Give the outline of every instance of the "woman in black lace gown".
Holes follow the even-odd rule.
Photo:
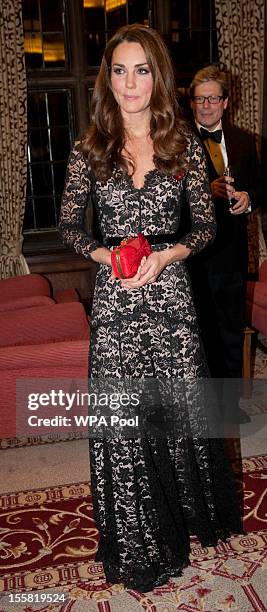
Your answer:
[[[200,343],[185,260],[205,247],[215,236],[214,216],[202,146],[181,121],[176,101],[173,75],[170,60],[163,41],[154,30],[135,24],[120,29],[107,46],[96,83],[92,103],[92,119],[84,141],[75,146],[70,157],[61,212],[60,227],[64,241],[84,256],[99,263],[93,303],[90,366],[90,377],[128,380],[132,377],[177,380],[194,380],[207,375]],[[100,543],[97,558],[103,561],[107,581],[122,582],[128,587],[147,591],[179,574],[189,562],[190,534],[197,535],[203,545],[214,545],[219,539],[241,530],[238,505],[228,464],[221,440],[167,436],[157,439],[149,435],[90,440],[90,447],[93,499],[96,524],[100,533]],[[111,273],[111,250],[123,238],[141,232],[148,236],[152,246],[152,254],[143,259],[137,273],[133,278],[120,281]],[[90,192],[94,194],[103,244],[84,231],[84,213]],[[191,232],[177,243],[174,236],[178,229],[182,201],[185,195],[190,203],[192,223]]]

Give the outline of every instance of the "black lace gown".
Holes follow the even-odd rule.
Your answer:
[[[145,436],[130,439],[122,438],[98,439],[90,440],[90,454],[95,521],[100,533],[100,542],[97,559],[103,562],[107,580],[111,582],[123,582],[126,586],[146,591],[166,582],[170,577],[180,575],[183,568],[189,563],[190,534],[196,535],[203,545],[214,545],[219,538],[225,539],[230,533],[241,531],[239,511],[230,470],[221,440],[167,436],[158,440]],[[101,264],[97,274],[93,305],[90,365],[90,376],[103,378],[158,377],[175,380],[200,378],[207,374],[200,343],[193,301],[185,261],[178,261],[166,267],[156,282],[140,289],[128,290],[121,287],[120,282],[110,279],[110,267]],[[116,170],[106,183],[97,182],[92,187],[92,175],[76,145],[70,157],[62,205],[60,227],[64,241],[87,258],[100,244],[83,230],[84,211],[88,201],[88,194],[94,188],[99,222],[103,238],[144,234],[169,234],[178,231],[182,195],[185,191],[190,204],[192,223],[191,232],[179,241],[191,248],[193,254],[202,250],[215,235],[214,216],[202,147],[193,135],[188,141],[187,158],[190,162],[184,175],[176,178],[165,175],[156,169],[149,172],[141,189],[136,189],[131,178],[121,170]],[[152,248],[167,248],[169,243]]]

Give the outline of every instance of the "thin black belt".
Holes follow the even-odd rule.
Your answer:
[[[149,241],[150,245],[156,245],[160,244],[176,242],[177,240],[177,236],[176,232],[171,234],[167,234],[145,235],[144,233],[144,237]],[[115,236],[113,237],[107,238],[104,242],[105,246],[119,246],[124,237]]]

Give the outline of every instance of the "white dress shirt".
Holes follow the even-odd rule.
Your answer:
[[[220,143],[218,143],[220,147],[224,162],[226,168],[228,165],[228,158],[227,154],[225,141],[224,134],[222,126],[222,122],[220,121],[215,128],[212,129],[212,130],[202,125],[197,122],[196,123],[197,128],[199,132],[201,128],[208,130],[209,132],[213,132],[218,130],[221,129],[222,131],[222,138]]]

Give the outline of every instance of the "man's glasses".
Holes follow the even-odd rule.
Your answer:
[[[219,96],[215,96],[209,95],[211,96],[192,96],[192,101],[197,104],[204,104],[205,100],[209,100],[207,101],[211,104],[218,104],[224,97],[223,95]]]

